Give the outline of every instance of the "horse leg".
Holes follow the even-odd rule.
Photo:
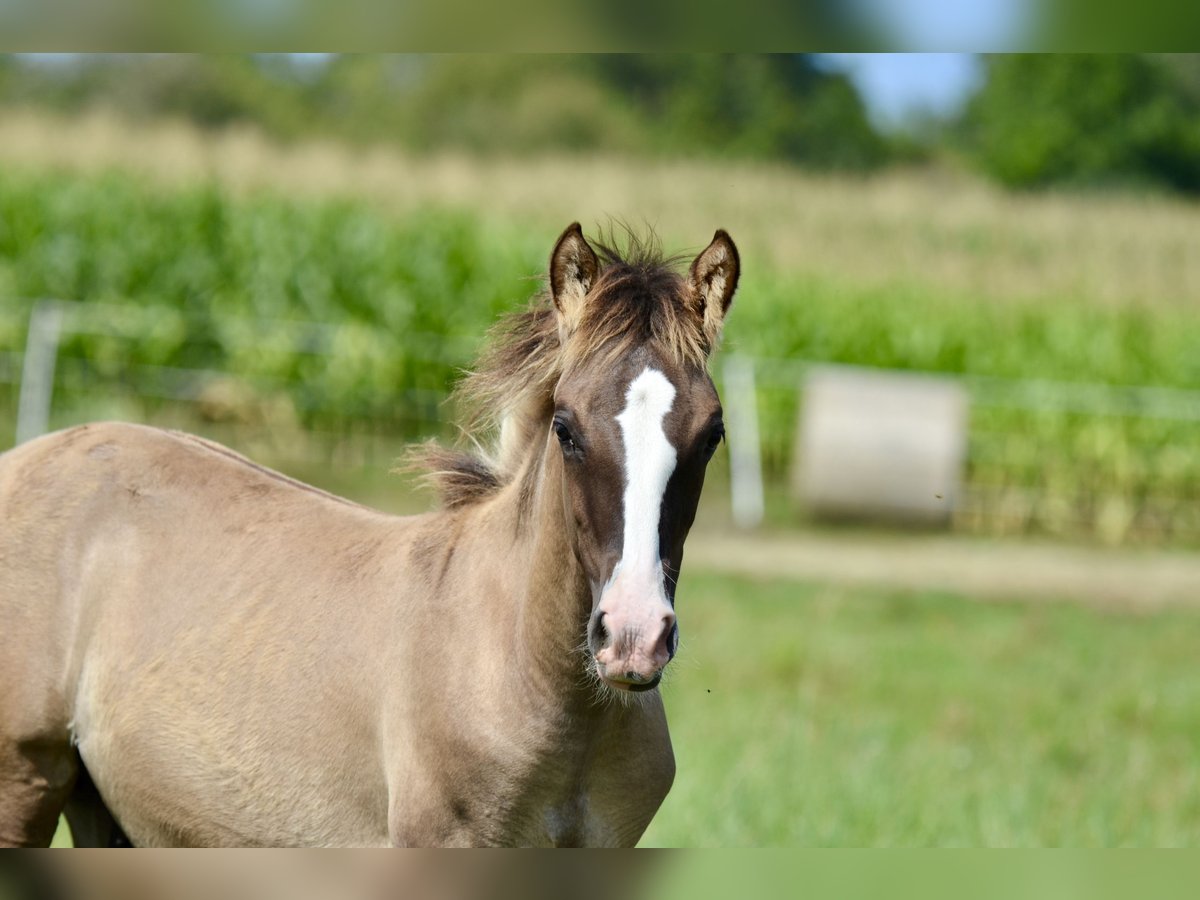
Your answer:
[[[133,846],[105,804],[85,766],[80,765],[78,778],[66,804],[65,815],[71,831],[74,847],[97,847],[101,848],[128,847]]]
[[[0,733],[0,846],[49,846],[77,773],[77,756],[68,739],[63,740],[43,738],[19,739]]]

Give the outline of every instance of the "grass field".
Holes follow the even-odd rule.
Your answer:
[[[1195,844],[1200,837],[1200,675],[1194,662],[1200,639],[1200,617],[1193,613],[1124,614],[1029,598],[1026,602],[984,603],[956,596],[833,587],[782,581],[756,581],[685,574],[678,598],[684,646],[665,694],[679,769],[675,787],[643,843],[672,846],[1086,846]]]

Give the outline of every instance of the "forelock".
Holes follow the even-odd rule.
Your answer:
[[[564,340],[559,332],[554,304],[548,290],[541,291],[527,310],[505,317],[491,332],[486,350],[455,392],[464,419],[462,431],[478,450],[472,453],[445,452],[429,447],[412,458],[414,467],[424,469],[450,506],[472,503],[491,495],[515,477],[523,455],[536,441],[551,408],[554,387],[564,374],[586,366],[610,364],[644,346],[665,362],[683,370],[705,370],[711,348],[703,327],[703,313],[681,273],[683,257],[664,257],[653,231],[640,236],[625,228],[623,241],[615,240],[612,231],[593,242],[601,265],[576,327]],[[495,445],[488,451],[479,450],[489,441]]]

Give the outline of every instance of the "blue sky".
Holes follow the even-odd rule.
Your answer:
[[[825,67],[847,73],[862,96],[874,121],[882,128],[892,128],[903,124],[906,118],[914,114],[947,117],[958,111],[970,96],[982,84],[983,66],[978,55],[966,53],[894,53],[890,54],[823,54],[820,59]]]
[[[848,73],[869,107],[874,122],[885,128],[897,126],[910,114],[945,116],[955,113],[981,83],[984,71],[977,53],[1019,50],[1037,26],[1038,8],[1035,0],[841,0],[843,13],[898,50],[922,52],[875,54],[823,54],[827,66]]]
[[[886,44],[903,51],[962,51],[985,52],[1014,51],[1027,43],[1037,23],[1038,11],[1036,0],[841,0],[843,15],[867,27]]]

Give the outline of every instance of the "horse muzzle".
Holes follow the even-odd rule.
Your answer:
[[[589,647],[592,651],[597,673],[604,682],[615,689],[636,692],[653,690],[660,683],[663,671],[674,655],[678,640],[678,630],[675,614],[665,602],[657,602],[646,610],[640,610],[631,615],[620,609],[607,609],[603,601],[589,623]]]

